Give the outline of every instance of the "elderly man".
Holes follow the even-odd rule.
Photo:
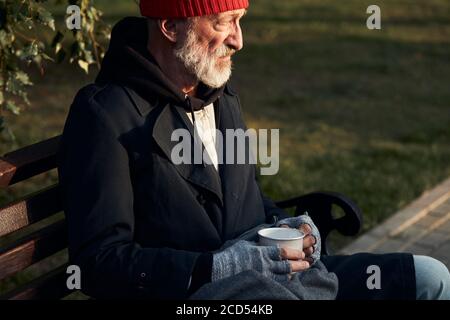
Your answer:
[[[64,131],[60,154],[59,172],[69,230],[69,251],[71,262],[80,266],[82,273],[82,290],[89,295],[99,298],[174,298],[339,299],[365,298],[372,299],[442,299],[450,297],[450,277],[444,265],[434,259],[403,254],[336,256],[320,256],[320,236],[309,216],[290,217],[262,194],[256,181],[254,164],[219,163],[215,145],[215,130],[244,129],[238,96],[228,82],[231,75],[233,55],[244,47],[240,23],[249,5],[247,0],[141,0],[140,7],[143,18],[127,18],[115,25],[109,49],[95,83],[80,90],[70,110]],[[306,233],[303,251],[255,245],[255,229],[272,225],[299,228]],[[172,132],[182,127],[194,136],[198,134],[211,163],[173,163],[171,155],[176,142],[172,138]],[[381,288],[368,288],[367,283],[367,267],[375,264],[381,268]]]

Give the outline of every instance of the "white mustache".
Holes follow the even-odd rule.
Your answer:
[[[223,45],[217,49],[215,53],[215,56],[219,58],[230,56],[232,56],[236,51],[236,50],[229,47],[225,45]]]

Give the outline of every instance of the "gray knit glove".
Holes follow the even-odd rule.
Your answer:
[[[213,254],[212,278],[212,282],[226,278],[248,270],[254,270],[259,272],[265,276],[280,282],[288,280],[288,276],[291,272],[291,267],[289,261],[281,259],[280,248],[273,246],[259,246],[252,242],[241,240],[224,250]]]
[[[311,218],[306,214],[295,217],[287,218],[280,220],[276,223],[276,227],[283,225],[287,225],[291,228],[299,228],[300,225],[305,224],[309,224],[312,230],[311,234],[315,237],[316,241],[313,247],[314,251],[311,257],[313,259],[313,263],[320,259],[321,253],[321,239],[320,234],[318,229]]]

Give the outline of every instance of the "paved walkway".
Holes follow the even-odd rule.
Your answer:
[[[350,254],[358,252],[371,252],[375,253],[398,252],[408,252],[421,255],[427,255],[439,259],[450,268],[450,178],[431,190],[425,193],[418,199],[402,210],[397,213],[382,224],[363,235],[340,252],[344,254]]]

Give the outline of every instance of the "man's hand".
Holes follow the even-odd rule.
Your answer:
[[[303,251],[290,248],[281,248],[274,246],[259,246],[255,243],[247,241],[241,240],[221,251],[217,252],[213,254],[212,278],[213,282],[232,276],[247,270],[254,270],[259,272],[263,275],[272,279],[280,282],[289,280],[292,272],[302,271],[308,269],[310,265],[308,261],[301,261],[305,256]]]
[[[305,260],[309,261],[312,264],[320,259],[321,243],[320,234],[318,229],[315,225],[311,218],[307,215],[300,215],[300,216],[289,218],[283,219],[277,222],[276,227],[283,227],[294,228],[298,229],[305,234],[303,246],[303,250],[305,254]]]
[[[296,272],[303,271],[309,268],[310,266],[310,262],[305,260],[306,254],[305,256],[305,252],[291,248],[280,248],[280,254],[282,259],[287,260],[289,261],[291,268],[291,272]]]
[[[317,242],[317,239],[310,233],[312,233],[312,229],[310,225],[308,224],[301,224],[298,228],[299,230],[305,234],[305,236],[303,240],[303,256],[301,259],[308,261],[311,265],[314,261],[312,255],[314,252],[314,246]],[[286,224],[283,224],[279,227],[290,228],[290,226]]]

